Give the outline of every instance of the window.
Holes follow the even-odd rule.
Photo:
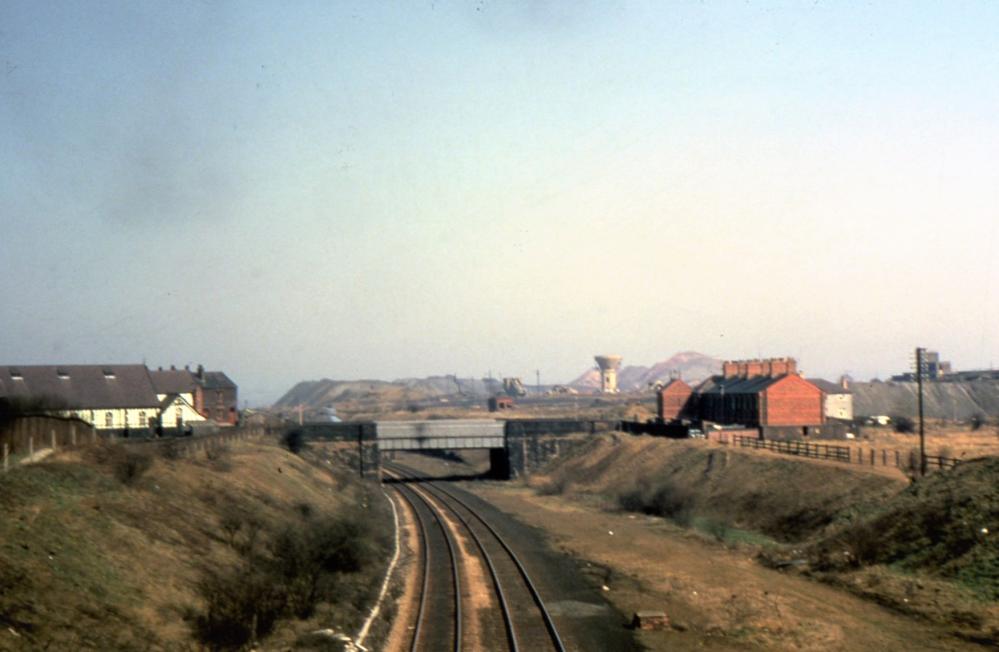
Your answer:
[[[139,427],[143,427],[147,426],[147,417],[145,411],[140,411],[138,415]]]
[[[181,427],[183,423],[183,415],[182,408],[178,407],[175,411],[175,419],[176,427]]]
[[[109,428],[113,427],[114,422],[113,419],[113,413],[109,411],[105,413],[105,426]]]

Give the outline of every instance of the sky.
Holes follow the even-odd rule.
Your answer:
[[[193,364],[227,371],[251,406],[271,403],[299,380],[502,374],[565,383],[591,366],[594,353],[621,353],[625,364],[650,364],[689,349],[722,358],[791,355],[808,375],[883,377],[906,370],[916,345],[936,350],[958,368],[983,368],[999,362],[999,2],[387,2],[51,2],[4,0],[0,4],[0,362],[7,364],[104,363]]]

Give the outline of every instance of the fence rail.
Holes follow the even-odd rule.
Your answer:
[[[0,474],[5,473],[20,465],[33,462],[59,450],[95,445],[99,442],[108,442],[131,447],[160,449],[167,457],[192,458],[200,454],[210,457],[220,449],[241,442],[260,439],[276,432],[265,426],[259,425],[237,427],[210,434],[189,436],[135,438],[118,437],[114,433],[104,434],[81,420],[52,417],[29,417],[16,420],[0,433]]]
[[[814,443],[794,440],[765,440],[749,436],[725,433],[720,433],[709,438],[720,443],[745,448],[762,449],[785,454],[873,467],[878,466],[901,469],[907,471],[917,471],[920,467],[918,450],[902,451],[895,449],[867,449],[856,447]],[[962,460],[943,456],[925,455],[927,470],[954,469]]]

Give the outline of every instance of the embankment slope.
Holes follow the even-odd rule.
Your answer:
[[[43,649],[108,650],[131,649],[190,649],[214,642],[221,649],[235,646],[228,623],[266,615],[255,602],[270,601],[269,615],[281,614],[264,646],[293,645],[303,631],[324,627],[350,628],[361,616],[357,605],[364,605],[383,563],[373,563],[351,573],[321,575],[322,582],[334,582],[347,599],[343,604],[311,607],[300,600],[294,604],[299,620],[274,601],[284,598],[291,605],[292,590],[280,593],[266,573],[289,568],[289,533],[314,532],[309,523],[341,523],[333,519],[352,511],[354,502],[365,501],[368,489],[342,475],[322,469],[274,445],[246,444],[193,459],[172,459],[159,454],[128,466],[120,448],[99,446],[19,469],[0,478],[0,650]],[[380,496],[370,504],[368,523],[392,526]],[[384,540],[373,538],[369,543],[383,559]],[[229,593],[242,587],[260,589],[258,595]],[[214,616],[205,615],[210,600]],[[272,626],[258,621],[258,631]]]

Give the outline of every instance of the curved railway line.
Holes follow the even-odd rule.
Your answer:
[[[393,485],[415,514],[422,544],[421,549],[422,574],[418,607],[410,648],[411,652],[451,649],[460,652],[464,643],[465,649],[506,649],[516,652],[548,649],[565,652],[565,647],[541,596],[520,560],[510,546],[480,513],[452,492],[432,482],[409,483],[414,477],[411,470],[396,464],[386,464],[385,469],[399,480]],[[474,577],[473,568],[479,562],[488,572],[486,579],[492,589],[480,592],[478,609],[470,594],[477,588],[468,578]],[[489,608],[482,608],[480,597],[491,593]],[[472,608],[461,609],[463,600],[473,602]],[[480,640],[468,640],[475,631]],[[451,560],[447,566],[440,562],[445,558]],[[467,545],[457,545],[463,539]]]

